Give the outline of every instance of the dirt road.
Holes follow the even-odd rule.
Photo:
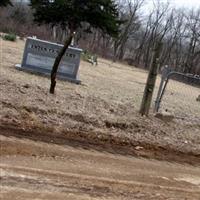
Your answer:
[[[186,165],[161,161],[141,159],[128,156],[97,151],[91,149],[77,148],[66,145],[56,145],[53,141],[49,143],[27,139],[11,137],[0,135],[1,147],[0,165],[1,185],[1,191],[0,198],[3,200],[12,200],[16,199],[20,200],[35,199],[39,200],[68,199],[76,200],[81,199],[89,199],[93,200],[102,199],[181,199],[189,199],[200,200],[200,168],[197,166]]]

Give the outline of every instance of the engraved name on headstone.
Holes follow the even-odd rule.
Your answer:
[[[51,70],[54,63],[56,57],[58,53],[62,47],[62,45],[45,41],[37,39],[31,38],[27,38],[26,44],[25,46],[22,64],[19,68],[22,70],[39,73],[49,75],[51,74]],[[62,59],[58,69],[57,77],[66,80],[76,83],[80,83],[78,76],[79,67],[80,63],[80,59],[82,50],[77,48],[71,47],[69,47],[66,52]]]

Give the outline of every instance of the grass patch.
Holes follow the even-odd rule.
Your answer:
[[[93,54],[86,50],[82,53],[82,60],[83,60],[92,64],[96,64],[97,66],[97,55]]]
[[[12,34],[7,34],[3,36],[3,39],[9,41],[15,42],[17,38],[15,34],[11,33]]]

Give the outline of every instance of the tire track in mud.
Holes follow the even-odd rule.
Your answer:
[[[40,142],[36,142],[26,139],[21,139],[13,137],[8,137],[1,136],[1,142],[3,143],[7,141],[6,146],[8,150],[6,155],[1,155],[0,171],[1,191],[4,199],[9,200],[14,199],[8,196],[11,195],[16,196],[18,193],[30,195],[29,200],[33,196],[32,193],[38,193],[43,194],[43,197],[36,199],[45,199],[44,196],[48,195],[54,195],[54,199],[62,199],[59,195],[65,195],[72,194],[80,200],[80,196],[86,195],[83,199],[142,199],[146,200],[150,198],[163,200],[171,198],[180,199],[184,198],[198,200],[200,184],[195,184],[187,180],[190,173],[190,178],[195,176],[200,178],[200,172],[197,167],[193,167],[188,165],[184,166],[180,164],[141,159],[111,154],[104,152],[93,151],[73,148],[67,146],[63,147],[53,144],[47,144]],[[25,146],[26,155],[21,154],[19,148],[24,149]],[[58,153],[56,157],[52,157],[52,153]],[[25,144],[30,148],[27,152]],[[34,150],[39,151],[32,156]],[[19,147],[9,150],[12,147],[18,146]],[[47,152],[52,148],[52,152]],[[29,198],[19,198],[20,200]],[[40,147],[43,148],[41,153]]]
[[[59,176],[66,180],[70,179],[71,184],[73,181],[78,187],[77,181],[82,182],[88,183],[86,182],[94,182],[99,186],[95,186],[96,190],[102,192],[107,192],[107,193],[111,192],[110,186],[115,185],[115,187],[120,187],[125,189],[129,189],[133,187],[154,188],[158,188],[161,190],[176,191],[180,192],[193,193],[197,192],[199,194],[200,194],[197,190],[197,187],[192,189],[191,184],[183,184],[178,186],[173,185],[173,183],[169,181],[168,186],[153,184],[155,183],[147,183],[140,181],[131,181],[115,179],[103,177],[91,176],[75,173],[62,172],[53,170],[47,170],[43,169],[19,166],[1,165],[0,163],[1,173],[1,186],[10,182],[13,185],[19,186],[20,181],[26,182],[29,184],[33,184],[33,187],[37,187],[39,186],[34,184],[45,185],[51,185],[55,187],[62,188],[69,187],[66,183],[58,183],[55,179]],[[185,185],[189,188],[184,188]],[[105,185],[101,187],[100,185]],[[6,172],[5,174],[4,169]],[[200,184],[199,187],[200,189]]]
[[[0,134],[9,137],[14,137],[24,139],[29,139],[35,141],[39,141],[52,144],[53,143],[59,145],[68,145],[74,147],[86,149],[93,149],[99,151],[105,151],[111,153],[125,155],[129,155],[137,157],[141,157],[180,163],[185,163],[193,165],[200,166],[200,155],[197,151],[196,155],[192,152],[183,152],[167,147],[142,142],[127,140],[129,139],[123,139],[119,137],[115,137],[108,134],[100,135],[91,132],[71,131],[61,133],[57,133],[47,128],[46,131],[32,128],[28,130],[23,129],[14,125],[8,124],[10,125],[0,125]]]

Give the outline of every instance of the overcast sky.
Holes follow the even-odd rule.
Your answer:
[[[171,3],[177,7],[187,7],[185,8],[190,7],[199,7],[200,5],[200,0],[171,0]]]
[[[200,8],[200,0],[159,0],[163,3],[164,3],[170,2],[170,7],[181,8],[189,9],[193,8],[197,9]],[[144,5],[142,9],[142,10],[144,13],[148,13],[153,7],[153,1],[156,2],[156,0],[146,0]]]
[[[159,0],[164,3],[169,2],[170,2],[171,5],[173,5],[173,7],[180,7],[178,8],[182,7],[189,8],[195,7],[194,8],[200,7],[200,0]],[[146,0],[147,5],[149,2],[150,6],[152,4],[152,0]]]

